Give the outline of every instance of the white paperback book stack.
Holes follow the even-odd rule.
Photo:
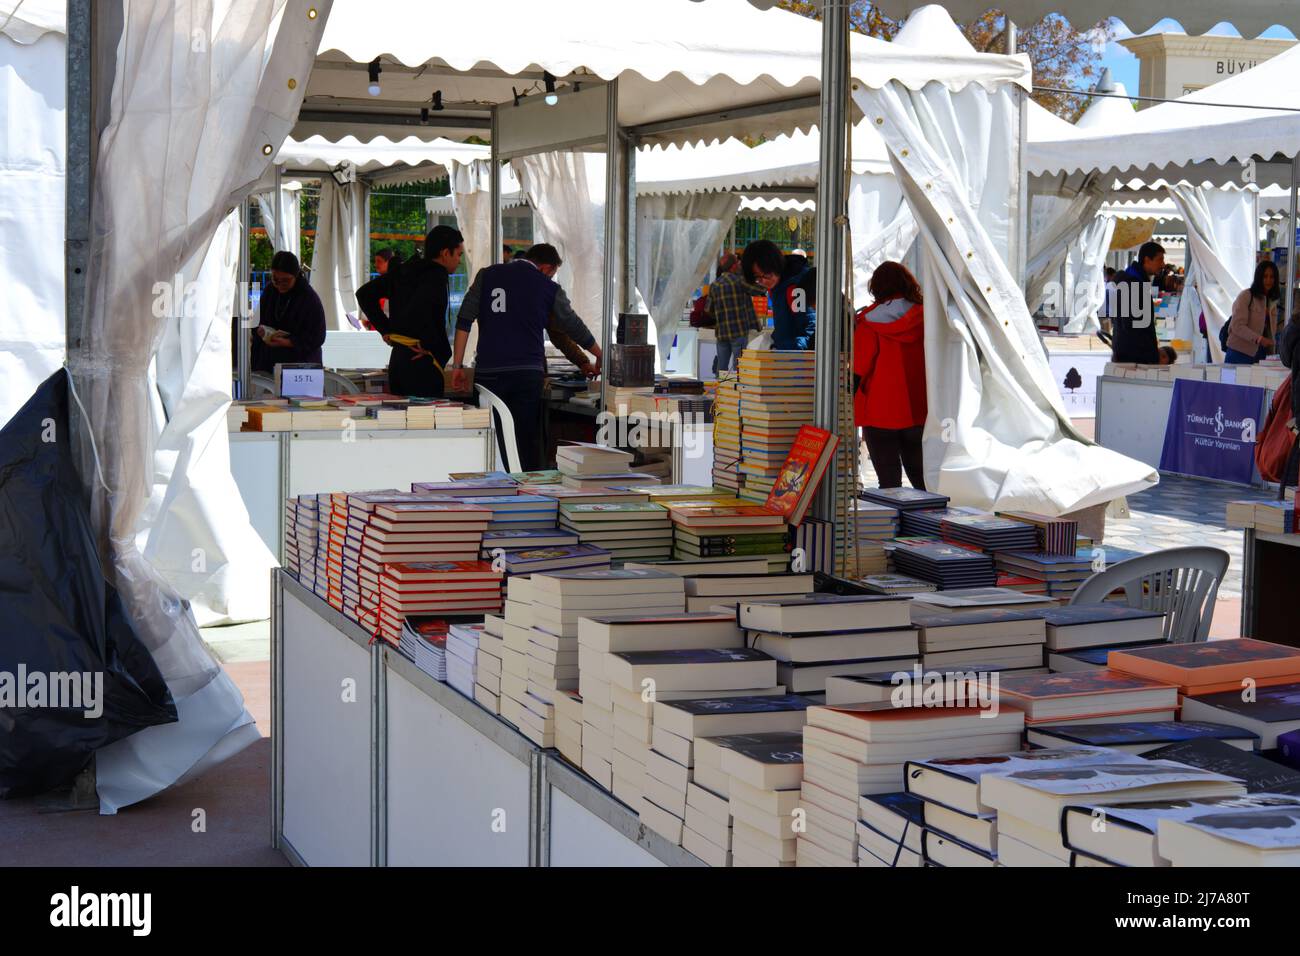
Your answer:
[[[489,614],[484,616],[483,629],[480,633],[475,666],[473,696],[478,703],[495,715],[500,713],[500,699],[504,645],[503,639],[505,622],[503,617]]]
[[[483,630],[483,624],[452,624],[449,629],[445,648],[446,660],[447,683],[466,697],[474,698],[475,675],[479,637]]]
[[[982,711],[976,707],[941,706],[929,707],[894,707],[888,703],[810,708],[804,734],[805,767],[801,807],[806,811],[806,827],[799,835],[802,865],[853,865],[858,862],[860,798],[863,794],[893,793],[904,789],[904,762],[937,754],[964,755],[988,753],[1017,747],[1023,727],[1023,713],[1007,709]]]
[[[778,731],[769,733],[703,739],[696,744],[702,761],[716,760],[721,773],[727,776],[728,807],[732,820],[732,865],[739,867],[769,866],[793,867],[796,859],[796,820],[803,769],[803,756],[797,732]]]
[[[696,744],[711,737],[778,731],[797,731],[802,727],[805,711],[813,702],[800,696],[783,694],[779,686],[759,692],[746,691],[678,700],[658,699],[654,705],[651,751],[647,758],[646,799],[682,820],[682,846],[712,866],[730,866],[731,838],[731,812],[727,797],[728,786],[720,791],[705,786],[694,776]],[[671,827],[677,827],[676,821],[667,821]],[[717,780],[705,780],[716,787]]]

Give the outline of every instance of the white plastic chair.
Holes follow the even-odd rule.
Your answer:
[[[513,416],[504,401],[482,385],[476,383],[474,387],[478,393],[486,399],[494,411],[500,424],[497,434],[499,443],[498,448],[504,448],[508,472],[519,472],[523,470],[519,456]]]
[[[1115,591],[1123,590],[1128,606],[1159,611],[1165,614],[1164,631],[1166,639],[1173,643],[1202,642],[1208,640],[1218,588],[1229,566],[1230,554],[1220,549],[1205,547],[1186,547],[1165,550],[1119,562],[1085,580],[1071,597],[1070,604],[1100,603]]]
[[[325,375],[324,392],[326,396],[331,396],[351,394],[360,394],[361,390],[352,380],[337,372],[326,370]]]
[[[249,399],[256,399],[273,398],[277,396],[273,376],[260,372],[251,372],[249,380]]]

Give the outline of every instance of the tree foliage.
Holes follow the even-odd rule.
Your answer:
[[[1034,87],[1086,90],[1092,86],[1100,72],[1100,64],[1105,45],[1113,39],[1113,27],[1108,21],[1086,31],[1077,31],[1065,18],[1052,14],[1031,25],[1017,25],[1017,51],[1028,55],[1032,65]],[[976,51],[995,53],[1005,51],[1006,18],[1000,11],[992,10],[976,20],[959,26]],[[855,32],[892,41],[903,22],[886,17],[868,0],[856,0],[850,6],[850,26]],[[1085,95],[1035,90],[1033,100],[1069,122],[1074,122],[1090,102]],[[779,7],[795,13],[820,19],[820,12],[811,0],[780,0]]]

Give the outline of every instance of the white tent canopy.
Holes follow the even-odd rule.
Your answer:
[[[1210,181],[1216,183],[1243,182],[1241,164],[1255,159],[1258,185],[1289,184],[1290,164],[1274,161],[1300,154],[1300,60],[1300,47],[1296,47],[1237,75],[1178,99],[1131,115],[1125,127],[1119,112],[1111,113],[1115,120],[1080,129],[1067,126],[1056,137],[1035,137],[1028,150],[1026,164],[1032,175],[1111,173],[1123,179]]]
[[[1235,26],[1244,36],[1256,36],[1273,25],[1282,25],[1300,31],[1300,8],[1291,0],[1234,0],[1230,4],[1217,0],[1180,0],[1175,4],[1118,4],[1113,0],[944,0],[943,5],[957,22],[967,22],[980,16],[990,9],[1002,10],[1015,23],[1023,25],[1034,23],[1051,14],[1064,15],[1078,30],[1085,30],[1111,17],[1118,19],[1134,32],[1146,31],[1167,16],[1175,19],[1190,33],[1204,33],[1223,21]],[[890,18],[903,18],[926,5],[925,0],[875,0],[875,6]]]
[[[451,162],[466,164],[489,156],[491,147],[442,139],[427,141],[411,135],[396,141],[381,136],[364,143],[351,135],[334,142],[318,134],[303,140],[287,139],[273,161],[293,173],[314,172],[326,174],[344,164],[351,164],[359,176],[374,184],[446,178]]]
[[[636,131],[643,144],[704,141],[805,130],[817,121],[821,70],[821,25],[809,18],[779,10],[760,11],[743,0],[658,0],[653,4],[582,0],[556,0],[543,4],[523,4],[513,0],[478,0],[471,15],[450,16],[440,4],[417,4],[405,9],[397,30],[392,18],[377,16],[373,2],[335,0],[309,84],[302,118],[293,135],[301,138],[311,132],[335,133],[347,124],[328,121],[331,110],[342,116],[363,109],[373,120],[412,123],[438,90],[445,109],[429,117],[429,130],[459,119],[486,117],[489,107],[513,103],[514,91],[539,90],[544,70],[556,78],[558,93],[569,95],[575,82],[588,86],[619,78],[618,124]],[[961,52],[924,55],[854,33],[852,39],[854,80],[873,88],[892,81],[916,90],[933,81],[956,90],[970,83],[1030,82],[1026,58]],[[380,96],[368,97],[366,64],[381,58]],[[685,118],[701,117],[691,128],[656,129],[653,124]],[[807,99],[795,109],[772,109],[773,102]]]

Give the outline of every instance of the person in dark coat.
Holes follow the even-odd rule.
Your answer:
[[[1112,360],[1118,363],[1159,364],[1158,342],[1156,333],[1154,297],[1157,293],[1156,283],[1164,267],[1164,248],[1157,243],[1148,241],[1139,250],[1138,258],[1123,272],[1117,274],[1115,278],[1116,289],[1112,314]]]
[[[288,251],[278,251],[272,259],[270,285],[262,290],[259,306],[259,325],[254,331],[251,355],[251,369],[258,372],[273,373],[275,364],[322,363],[322,348],[326,335],[326,322],[321,299],[309,285],[296,256]]]
[[[386,273],[364,284],[357,292],[357,301],[366,318],[392,348],[389,366],[389,392],[397,395],[440,398],[444,393],[443,370],[452,354],[447,331],[449,307],[449,277],[459,266],[463,251],[463,235],[452,227],[440,225],[428,232],[422,255],[389,267]],[[387,315],[380,304],[385,298],[388,305]]]
[[[806,255],[792,254],[785,257],[782,276],[770,293],[773,322],[772,349],[777,350],[806,350],[810,348],[815,322],[815,314],[812,304],[812,299],[807,293],[805,281],[811,270]]]

